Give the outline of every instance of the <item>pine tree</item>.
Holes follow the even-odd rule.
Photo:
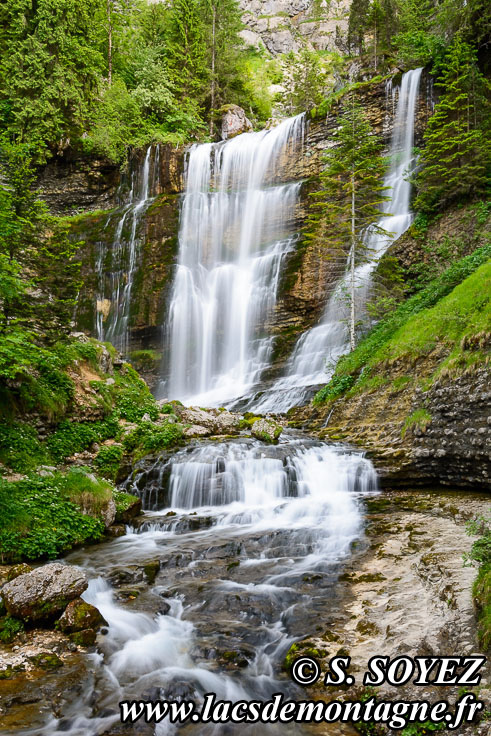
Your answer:
[[[366,243],[367,227],[373,232],[383,232],[376,224],[382,213],[381,206],[385,200],[383,181],[385,163],[381,155],[382,141],[374,132],[362,108],[351,94],[338,120],[339,126],[334,135],[334,146],[327,151],[324,160],[326,165],[320,176],[321,189],[313,195],[316,200],[307,223],[307,237],[321,241],[330,257],[348,253],[349,311],[349,328],[351,349],[355,348],[356,326],[356,266],[365,261],[369,255]]]
[[[446,54],[440,76],[435,84],[442,92],[424,134],[425,145],[422,157],[422,170],[417,179],[418,196],[415,203],[417,208],[426,211],[445,206],[452,200],[475,194],[485,188],[491,157],[489,138],[484,127],[489,124],[489,101],[486,96],[486,83],[477,66],[475,51],[457,35]]]
[[[99,48],[101,39],[100,27],[101,9],[100,0],[39,0],[35,3],[24,0],[10,0],[0,5],[0,99],[8,111],[7,120],[8,128],[21,141],[41,141],[62,148],[69,144],[71,138],[82,132],[91,97],[96,90],[103,65],[103,59]]]
[[[171,79],[181,97],[188,101],[192,101],[201,107],[204,102],[208,89],[210,73],[207,63],[206,30],[202,1],[198,0],[174,0],[169,17],[169,25],[167,37],[167,58]]]
[[[368,29],[368,21],[370,9],[370,5],[369,0],[352,0],[349,17],[348,26],[348,48],[351,55],[353,52],[362,53],[364,44],[364,36]]]

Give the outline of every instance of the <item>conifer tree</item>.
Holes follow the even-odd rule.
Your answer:
[[[374,132],[362,108],[351,94],[338,120],[339,126],[334,135],[334,146],[327,151],[324,160],[326,165],[320,176],[321,189],[313,195],[316,200],[312,207],[312,213],[307,220],[307,237],[320,240],[331,257],[340,253],[348,254],[349,322],[350,346],[354,350],[356,333],[356,266],[364,262],[369,255],[366,243],[366,233],[368,228],[373,232],[385,232],[375,224],[382,214],[382,204],[387,199],[384,195],[383,179],[385,168],[384,160],[381,155],[382,141]]]
[[[370,5],[369,0],[352,0],[349,16],[348,27],[348,47],[350,53],[357,52],[362,54],[363,46],[364,36],[368,29],[368,21],[370,9]]]
[[[425,145],[422,156],[422,170],[417,179],[418,195],[416,201],[416,208],[427,211],[447,205],[452,200],[477,193],[485,188],[491,160],[490,142],[484,126],[489,125],[489,101],[486,95],[486,83],[477,66],[475,51],[457,35],[449,48],[444,60],[440,76],[435,84],[442,92],[424,134]]]

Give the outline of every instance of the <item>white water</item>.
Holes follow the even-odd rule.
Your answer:
[[[281,676],[281,662],[298,631],[313,630],[321,609],[325,611],[339,563],[350,551],[352,542],[361,532],[362,520],[359,503],[364,496],[376,490],[376,475],[370,462],[359,453],[292,436],[273,448],[254,440],[242,440],[181,450],[172,457],[168,485],[169,502],[149,513],[149,521],[138,534],[129,528],[127,536],[70,556],[71,563],[83,563],[93,579],[83,597],[98,608],[110,626],[98,642],[99,652],[92,656],[93,683],[65,707],[62,724],[55,719],[33,733],[45,736],[61,729],[70,736],[102,733],[118,720],[120,700],[192,698],[198,705],[208,691],[223,699],[268,699],[277,691],[296,697],[291,681]],[[163,569],[148,593],[145,585],[135,585],[142,592],[134,605],[122,604],[106,579],[117,569],[131,570],[158,558]],[[208,652],[244,646],[249,662],[238,671],[224,670]],[[177,522],[182,519],[210,519],[211,523],[193,531],[177,531]],[[302,732],[295,727],[264,726],[263,734]],[[165,720],[154,730],[157,735],[174,733],[174,727]],[[194,734],[223,732],[203,725],[187,727]],[[169,609],[163,614],[157,611],[163,597]],[[241,733],[258,733],[244,724]]]
[[[118,219],[113,240],[108,251],[103,243],[99,244],[99,251],[96,266],[98,277],[98,289],[96,309],[96,326],[97,338],[102,341],[108,340],[126,355],[128,351],[130,307],[135,273],[138,265],[140,248],[142,244],[138,232],[142,217],[152,199],[159,172],[159,147],[148,146],[142,165],[131,166],[130,179],[130,189],[126,203],[117,214]],[[114,215],[111,215],[106,223],[105,228],[112,222]],[[111,263],[108,269],[105,261],[109,255]],[[110,304],[110,311],[105,311],[108,300]]]
[[[274,308],[283,257],[293,246],[296,239],[294,228],[300,183],[277,184],[283,157],[301,149],[304,133],[304,115],[285,121],[272,130],[241,135],[225,143],[195,145],[189,155],[179,237],[179,260],[173,288],[166,338],[170,353],[169,378],[161,393],[191,404],[214,406],[242,395],[257,383],[264,369],[269,363],[273,340],[264,327]]]
[[[390,152],[390,164],[384,183],[387,199],[383,206],[384,214],[376,224],[388,234],[373,233],[368,235],[366,243],[370,261],[357,267],[355,276],[357,288],[357,314],[362,316],[365,303],[370,291],[371,277],[379,259],[391,244],[407,230],[412,220],[410,205],[411,185],[407,179],[416,162],[413,153],[415,113],[422,69],[416,69],[405,73],[402,77],[400,89],[394,88],[389,81],[390,97],[397,96],[397,101]],[[253,410],[260,412],[274,411],[281,412],[287,411],[290,407],[304,402],[305,397],[311,395],[311,387],[327,382],[339,357],[349,350],[348,322],[348,308],[344,297],[350,276],[346,275],[337,285],[329,299],[319,325],[303,334],[297,343],[286,367],[286,375],[277,381],[271,389],[252,406]]]

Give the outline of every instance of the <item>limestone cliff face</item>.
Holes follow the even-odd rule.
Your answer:
[[[258,46],[264,45],[268,51],[274,55],[299,50],[305,46],[320,50],[336,50],[336,35],[346,36],[351,0],[240,0],[240,5],[243,11],[243,20],[248,28],[241,34],[248,44]]]
[[[458,377],[444,376],[435,381],[428,390],[424,390],[414,381],[401,388],[394,388],[394,379],[410,370],[416,378],[425,375],[431,364],[436,364],[438,350],[433,355],[414,360],[413,366],[392,366],[383,374],[390,381],[374,390],[340,400],[333,405],[318,408],[306,407],[298,411],[295,418],[311,430],[317,430],[320,436],[328,439],[347,441],[364,447],[373,459],[385,487],[445,486],[489,489],[491,477],[491,419],[489,415],[491,369],[487,365],[475,370],[468,370]],[[405,429],[406,419],[419,409],[424,409],[428,417],[423,426],[415,424]]]

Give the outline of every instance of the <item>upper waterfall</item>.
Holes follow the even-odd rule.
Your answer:
[[[280,183],[280,173],[285,157],[301,151],[304,134],[304,114],[286,120],[272,130],[244,134],[224,143],[194,145],[189,154],[180,223],[178,264],[174,282],[166,334],[169,351],[168,379],[163,390],[168,396],[203,405],[216,405],[241,396],[256,384],[269,361],[272,348],[272,338],[265,325],[275,305],[282,259],[295,243],[296,210],[301,182]]]
[[[413,221],[410,206],[411,184],[408,177],[416,162],[413,150],[415,116],[422,68],[406,72],[402,77],[400,88],[394,87],[390,81],[387,86],[388,98],[392,101],[397,100],[390,148],[389,165],[384,181],[388,198],[383,207],[383,215],[378,222],[379,230],[366,235],[367,250],[370,255],[369,261],[357,267],[355,274],[357,289],[358,312],[362,311],[370,291],[371,278],[378,261],[390,244],[404,233]],[[347,273],[336,286],[327,303],[319,324],[306,332],[300,337],[286,366],[285,376],[279,379],[272,388],[254,404],[253,409],[262,412],[268,411],[283,412],[296,404],[302,403],[312,395],[312,387],[326,383],[333,371],[336,361],[349,350],[347,306],[343,297],[349,277]]]

